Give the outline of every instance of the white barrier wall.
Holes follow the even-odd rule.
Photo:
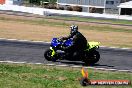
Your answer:
[[[27,7],[23,6],[11,5],[0,5],[0,10],[6,10],[17,11],[30,13],[42,15],[45,15],[43,13],[43,9],[41,8]]]
[[[5,4],[8,5],[21,5],[23,2],[23,0],[5,0]]]
[[[0,5],[0,10],[6,10],[17,11],[29,13],[37,14],[41,15],[54,14],[67,15],[82,16],[96,17],[105,18],[119,19],[132,20],[132,16],[121,16],[117,15],[103,14],[92,13],[80,12],[71,11],[61,10],[46,9],[42,8],[32,7],[19,6],[15,5]]]
[[[5,0],[5,4],[9,5],[13,5],[13,0]]]

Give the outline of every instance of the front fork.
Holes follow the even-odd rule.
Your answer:
[[[52,51],[51,56],[52,57],[55,59],[56,58],[57,60],[57,58],[61,60],[65,58],[66,56],[62,53],[63,54],[59,53],[59,55],[51,46],[50,49]]]
[[[50,49],[52,51],[51,55],[52,57],[57,53],[55,51],[51,46]]]

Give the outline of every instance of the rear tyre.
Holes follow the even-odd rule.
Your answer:
[[[52,56],[52,51],[49,49],[48,49],[44,52],[44,56],[46,60],[51,61],[52,59],[51,54]]]
[[[86,65],[92,65],[98,62],[100,58],[100,55],[98,51],[93,51],[89,54],[87,54],[84,61]]]

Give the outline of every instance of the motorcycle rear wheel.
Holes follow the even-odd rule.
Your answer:
[[[100,56],[99,52],[95,50],[96,51],[92,51],[90,54],[86,54],[85,59],[84,61],[86,65],[93,65],[99,61],[100,57]]]

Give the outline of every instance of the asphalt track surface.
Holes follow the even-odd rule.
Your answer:
[[[76,65],[81,66],[85,65],[84,64],[83,62],[79,61],[70,61],[64,60],[62,61],[52,62],[45,60],[44,56],[43,55],[45,50],[49,48],[50,45],[47,43],[43,43],[25,42],[15,41],[4,40],[0,40],[0,61],[10,61],[19,62],[36,63],[44,63],[42,64],[54,63],[58,65],[66,64],[70,66]],[[92,67],[102,68],[111,69],[125,70],[129,70],[132,71],[132,50],[130,49],[123,49],[113,48],[101,47],[99,50],[101,57],[100,61],[93,66]]]

